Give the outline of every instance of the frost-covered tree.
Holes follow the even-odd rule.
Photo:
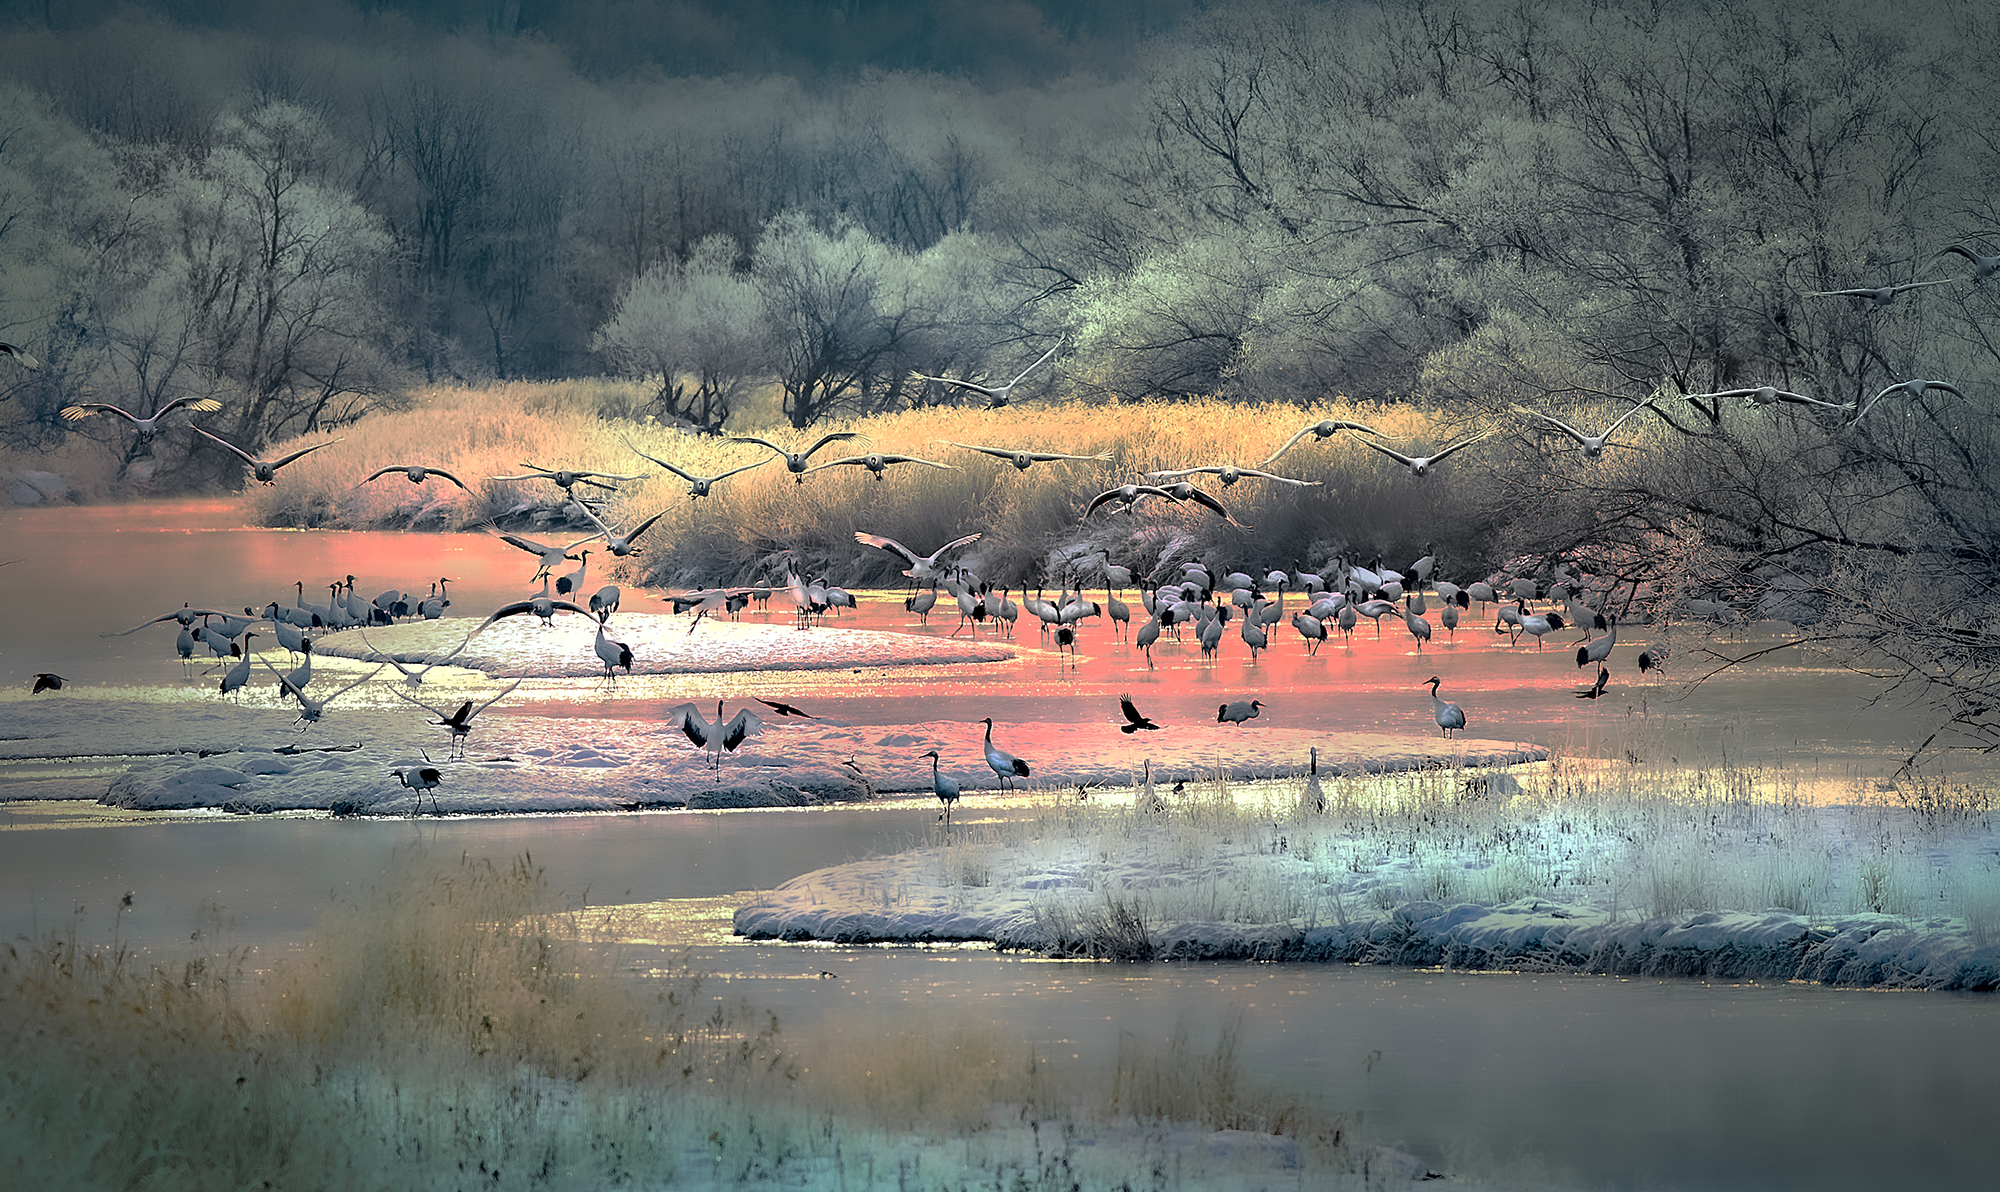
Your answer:
[[[43,367],[32,371],[11,363],[0,365],[0,431],[11,444],[27,447],[45,446],[65,433],[58,411],[88,391],[89,379],[100,363],[100,340],[89,332],[95,297],[90,281],[101,246],[115,235],[126,215],[129,196],[118,184],[111,157],[37,95],[14,85],[0,85],[0,337],[33,353]]]
[[[765,320],[764,298],[752,278],[737,268],[740,248],[731,237],[718,235],[696,242],[686,262],[667,262],[646,271],[627,289],[611,320],[598,331],[592,347],[615,373],[649,383],[656,391],[652,409],[664,419],[719,433],[738,401],[753,383],[770,375],[767,346],[772,338]]]
[[[133,171],[144,179],[117,253],[108,253],[100,287],[112,380],[154,405],[187,393],[223,399],[225,406],[208,424],[250,450],[277,433],[308,431],[351,419],[388,380],[382,350],[385,325],[376,290],[391,245],[378,222],[355,202],[334,171],[333,147],[319,118],[293,105],[269,104],[243,116],[226,115],[215,131],[212,148],[194,159],[163,153],[134,155]]]
[[[907,257],[853,226],[828,233],[819,230],[803,212],[790,212],[769,222],[755,247],[753,271],[777,349],[776,372],[783,391],[783,412],[792,426],[803,429],[837,413],[866,413],[893,407],[904,385],[902,354],[913,340],[936,326],[933,314],[912,302],[919,288]]]

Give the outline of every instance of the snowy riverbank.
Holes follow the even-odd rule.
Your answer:
[[[1330,787],[1327,813],[1302,811],[1296,781],[1254,802],[1193,790],[1152,815],[1128,807],[1053,807],[1032,823],[944,832],[929,846],[807,873],[759,896],[736,911],[735,930],[750,937],[847,941],[989,940],[1003,947],[1123,958],[1320,960],[1466,968],[1804,981],[1853,986],[1990,991],[2000,987],[2000,843],[1989,815],[1926,823],[1901,807],[1776,805],[1737,800],[1554,793],[1555,777],[1531,777],[1517,799],[1448,789],[1441,780],[1410,779],[1431,789],[1377,790],[1349,800]]]

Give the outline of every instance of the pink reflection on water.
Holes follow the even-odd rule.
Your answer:
[[[1928,729],[1914,712],[1866,708],[1872,682],[1784,653],[1690,689],[1691,664],[1641,675],[1635,661],[1652,639],[1644,629],[1625,628],[1608,663],[1612,676],[1606,695],[1595,702],[1574,697],[1596,673],[1576,666],[1577,634],[1552,635],[1545,649],[1493,633],[1491,611],[1474,609],[1453,640],[1442,635],[1420,651],[1401,624],[1386,620],[1379,638],[1368,625],[1310,655],[1288,625],[1254,659],[1233,632],[1211,660],[1190,640],[1156,644],[1152,665],[1100,620],[1084,621],[1073,662],[1024,618],[1011,642],[1021,655],[1013,662],[948,668],[887,668],[848,673],[688,676],[674,699],[785,698],[846,724],[900,725],[957,722],[966,744],[960,762],[978,767],[982,717],[994,716],[996,744],[1031,760],[1047,726],[1101,722],[1111,744],[1163,739],[1192,730],[1252,735],[1278,729],[1320,734],[1381,733],[1444,744],[1433,720],[1427,678],[1441,676],[1441,696],[1464,706],[1470,738],[1536,743],[1576,755],[1659,763],[1807,767],[1807,778],[1843,782],[1858,773],[1885,774]],[[928,628],[903,609],[899,593],[863,594],[860,610],[827,619],[825,628],[863,628],[949,637],[958,618],[934,615]],[[1163,727],[1158,734],[1120,735],[1119,695],[1129,692],[1138,709]],[[667,703],[636,700],[570,710],[595,716],[657,716]],[[1216,724],[1218,704],[1254,698],[1265,704],[1257,718],[1237,727]],[[744,613],[744,619],[788,625],[793,614],[781,599],[769,611]],[[1750,648],[1776,639],[1765,632],[1718,644]],[[537,714],[564,715],[564,707],[542,705]],[[980,627],[980,640],[996,640],[993,630]]]
[[[1611,685],[1600,701],[1573,698],[1595,673],[1575,665],[1576,632],[1553,634],[1542,649],[1493,633],[1493,609],[1473,609],[1453,637],[1442,631],[1422,650],[1392,617],[1327,641],[1313,657],[1288,623],[1274,627],[1271,647],[1252,658],[1232,625],[1216,658],[1204,658],[1192,639],[1157,643],[1151,665],[1101,618],[1082,622],[1075,656],[1059,653],[1026,616],[1011,641],[1020,654],[1011,662],[947,667],[893,667],[827,672],[692,675],[656,684],[568,683],[562,699],[537,702],[509,714],[649,719],[686,700],[777,698],[849,725],[936,725],[962,744],[961,764],[977,768],[982,716],[996,719],[995,742],[1031,760],[1052,726],[1101,723],[1110,743],[1139,747],[1194,729],[1252,736],[1277,728],[1313,734],[1382,733],[1437,741],[1425,679],[1441,676],[1441,695],[1465,708],[1469,737],[1534,743],[1572,754],[1670,764],[1782,765],[1814,782],[1888,773],[1932,726],[1916,711],[1868,707],[1872,682],[1784,651],[1691,689],[1693,642],[1682,636],[1671,673],[1640,675],[1635,658],[1652,640],[1646,627],[1627,627],[1609,661]],[[124,637],[101,637],[189,603],[232,611],[294,600],[301,580],[308,600],[324,600],[327,584],[353,574],[364,598],[391,587],[425,595],[432,580],[449,575],[454,616],[477,616],[530,593],[535,559],[489,535],[266,530],[243,527],[234,501],[14,510],[0,514],[4,556],[25,561],[0,569],[0,597],[34,616],[10,623],[0,657],[0,683],[26,685],[35,671],[53,670],[83,684],[181,682],[171,626],[155,626]],[[878,593],[808,634],[863,627],[936,637],[995,636],[989,626],[958,628],[956,612],[938,611],[926,627],[902,607],[902,593]],[[1163,730],[1123,737],[1117,698],[1125,691]],[[1253,697],[1265,704],[1260,717],[1236,728],[1214,723],[1218,704]],[[744,618],[789,627],[794,613],[781,595]],[[625,610],[665,612],[658,595],[627,588]],[[1777,640],[1771,631],[1716,643],[1745,650]],[[588,589],[618,578],[593,567]],[[1136,593],[1121,594],[1142,617]]]

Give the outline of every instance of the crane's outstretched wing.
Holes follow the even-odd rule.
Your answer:
[[[238,456],[245,462],[253,466],[257,465],[259,461],[252,455],[236,445],[199,427],[194,427],[197,433],[217,443]]]
[[[335,444],[343,440],[337,439],[304,448],[272,462],[270,466],[273,470],[284,466],[318,450]]]
[[[1061,346],[1059,342],[1009,382],[1006,388],[1010,389],[1017,385],[1037,368],[1054,356]]]
[[[538,600],[528,600],[517,602],[504,606],[493,613],[471,633],[475,635],[502,618],[525,613],[540,613],[537,608]],[[585,609],[571,602],[562,600],[555,600],[550,602],[551,609],[569,611],[587,616],[594,616]]]

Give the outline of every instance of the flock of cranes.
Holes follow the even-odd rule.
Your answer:
[[[519,689],[518,680],[483,700],[466,699],[452,712],[423,699],[425,673],[458,658],[482,632],[508,617],[535,616],[549,623],[562,614],[590,617],[595,651],[607,676],[632,670],[632,649],[610,634],[611,613],[553,595],[561,555],[530,542],[511,544],[535,556],[541,594],[496,608],[466,631],[454,646],[413,665],[378,651],[367,630],[402,618],[440,619],[449,605],[448,577],[431,582],[431,596],[389,591],[368,599],[357,592],[353,575],[330,583],[325,603],[308,602],[302,580],[289,603],[273,601],[238,615],[184,605],[105,636],[124,636],[161,624],[177,627],[182,658],[191,661],[199,646],[231,661],[217,688],[227,696],[251,681],[255,640],[264,633],[300,657],[288,672],[261,656],[254,663],[273,678],[283,698],[295,702],[300,732],[323,720],[337,700],[395,667],[403,682],[388,685],[393,695],[430,715],[429,723],[448,732],[451,759],[463,758],[467,739],[478,716]],[[1467,607],[1474,594],[1515,615],[1497,624],[1531,636],[1566,624],[1558,613],[1523,613],[1534,588],[1505,588],[1513,607],[1488,583],[1458,586],[1433,578],[1434,561],[1428,556],[1412,566],[1408,577],[1377,564],[1366,568],[1335,561],[1332,582],[1315,573],[1213,576],[1202,564],[1185,564],[1179,583],[1139,585],[1140,627],[1131,626],[1133,609],[1117,598],[1115,586],[1133,582],[1133,572],[1100,552],[1078,560],[1105,583],[1105,603],[1084,599],[1080,583],[1053,602],[1023,593],[1022,606],[1057,638],[1089,619],[1103,617],[1153,664],[1150,651],[1160,632],[1193,629],[1211,656],[1219,643],[1219,627],[1234,618],[1253,658],[1280,619],[1287,589],[1301,592],[1311,602],[1290,619],[1306,649],[1315,651],[1325,635],[1312,608],[1351,634],[1359,616],[1380,620],[1395,610],[1420,652],[1429,638],[1426,600],[1438,600],[1446,613]],[[722,755],[763,734],[767,720],[746,707],[730,718],[719,701],[712,719],[690,702],[664,713],[665,729],[681,733],[719,769]],[[964,592],[970,574],[952,558],[982,535],[964,534],[923,555],[890,538],[856,530],[856,542],[898,556],[912,582]],[[329,691],[315,672],[312,634],[354,628],[377,665]],[[1032,775],[1030,763],[995,743],[995,720],[983,717],[982,754],[1000,789]],[[1603,664],[1617,643],[1617,619],[1606,617],[1608,631],[1578,649],[1578,666],[1597,665],[1598,682],[1578,698],[1599,698],[1607,682]],[[390,773],[419,798],[430,791],[434,807],[447,771],[425,754],[423,765],[403,765]],[[1439,695],[1439,677],[1429,681],[1437,728],[1447,737],[1466,727],[1465,711]],[[1259,717],[1268,706],[1261,698],[1241,698],[1218,705],[1215,721],[1240,726]],[[933,785],[946,819],[964,791],[932,750]],[[1119,696],[1119,730],[1127,735],[1164,727],[1137,708],[1129,692]],[[808,715],[792,705],[763,700],[772,715]],[[60,676],[38,675],[36,691],[61,689]],[[986,590],[970,606],[983,615],[992,592]],[[975,629],[986,617],[967,614]]]
[[[1115,593],[1133,581],[1130,571],[1100,556],[1105,603],[1085,599],[1080,575],[1067,577],[1056,601],[999,592],[947,556],[980,540],[980,532],[964,533],[925,555],[888,537],[856,529],[855,541],[899,557],[913,588],[907,605],[924,619],[949,591],[965,623],[1012,626],[1022,611],[1035,616],[1060,652],[1075,653],[1082,621],[1102,616],[1153,664],[1152,650],[1164,634],[1192,631],[1206,657],[1216,654],[1231,622],[1252,658],[1270,648],[1290,589],[1307,599],[1289,622],[1312,653],[1336,631],[1350,636],[1364,615],[1376,623],[1394,612],[1421,651],[1432,638],[1428,599],[1438,599],[1440,626],[1452,635],[1472,600],[1495,604],[1497,630],[1542,639],[1570,625],[1558,611],[1529,612],[1536,591],[1516,592],[1512,608],[1487,584],[1432,583],[1430,558],[1418,561],[1409,577],[1337,561],[1332,582],[1309,574],[1217,575],[1191,564],[1178,580],[1141,588],[1142,621]],[[250,625],[270,625],[269,638],[304,660],[286,675],[261,659],[285,697],[297,702],[300,731],[323,718],[330,704],[393,664],[410,690],[420,689],[425,672],[458,656],[479,633],[508,617],[532,615],[548,626],[562,612],[594,621],[593,650],[608,678],[633,671],[633,651],[608,629],[623,595],[615,584],[584,594],[592,542],[613,559],[631,556],[664,509],[622,532],[606,522],[588,502],[571,497],[593,532],[565,545],[499,532],[498,539],[535,557],[540,592],[493,610],[448,653],[427,658],[419,670],[393,658],[329,694],[315,694],[309,632],[380,623],[401,616],[439,617],[449,601],[441,578],[427,599],[391,592],[366,603],[335,582],[328,606],[307,605],[302,586],[291,609],[271,601],[261,615],[182,607],[123,632],[171,620],[178,622],[177,651],[191,661],[199,646],[232,661],[218,685],[225,696],[251,680]],[[1388,444],[1370,425],[1327,418],[1302,426],[1256,467],[1227,461],[1151,471],[1083,501],[1082,522],[1108,506],[1130,515],[1143,501],[1189,504],[1248,531],[1216,496],[1197,487],[1192,477],[1213,477],[1225,490],[1248,480],[1307,488],[1321,483],[1269,470],[1309,437],[1321,442],[1343,432],[1419,479],[1456,454],[1491,439],[1495,429],[1476,430],[1427,453]],[[727,440],[768,450],[766,457],[708,476],[629,446],[634,454],[687,483],[690,500],[710,496],[716,485],[779,460],[800,486],[814,473],[842,467],[865,468],[878,483],[894,467],[958,470],[959,464],[912,455],[874,451],[811,462],[825,447],[862,438],[856,431],[833,431],[799,450],[750,434]],[[1917,401],[1932,391],[1964,396],[1949,383],[1910,376],[1861,401],[1833,402],[1769,384],[1678,395],[1716,419],[1725,400],[1753,408],[1784,404],[1837,413],[1851,426],[1895,394]],[[668,712],[668,723],[715,760],[762,732],[765,721],[746,708],[725,722],[720,704],[713,723],[689,703]],[[1568,440],[1589,460],[1631,445],[1614,438],[1641,411],[1658,411],[1661,394],[1635,402],[1594,434],[1547,413],[1516,407],[1516,412]],[[67,421],[103,414],[129,422],[142,444],[162,432],[168,414],[209,414],[222,407],[214,398],[182,397],[143,417],[108,402],[81,402],[60,411]],[[1039,464],[1105,463],[1112,456],[939,440],[945,446],[995,459],[1021,472]],[[238,458],[254,481],[275,485],[280,470],[341,440],[331,439],[265,459],[190,421],[188,429]],[[608,492],[640,476],[524,463],[527,472],[492,480],[552,482],[568,498],[576,485]],[[1058,343],[1009,380],[992,384],[918,372],[913,379],[981,396],[990,410],[1007,405],[1019,386],[1058,354]],[[476,715],[518,688],[518,682],[483,702],[467,701],[450,715],[400,690],[397,694],[433,714],[459,756]],[[1598,700],[1609,685],[1606,660],[1617,641],[1616,618],[1604,618],[1606,633],[1578,648],[1577,667],[1597,666],[1596,681],[1576,698]],[[1939,278],[1897,284],[1811,292],[1806,298],[1849,298],[1884,308],[1903,294],[1953,279]],[[383,465],[360,484],[396,474],[419,486],[434,476],[467,491],[465,479],[430,463]],[[1029,774],[1029,764],[997,748],[988,717],[982,750],[1001,787]],[[1440,697],[1441,676],[1427,681],[1438,731],[1448,738],[1468,725],[1464,708]],[[792,574],[789,585],[803,621],[838,603],[823,589]],[[2000,269],[2000,259],[1957,243],[1940,252],[1965,257],[1978,284]],[[435,794],[441,773],[429,764],[392,771],[405,786]],[[1220,704],[1216,721],[1241,725],[1259,715],[1264,702],[1249,698]],[[931,750],[934,788],[948,815],[962,792]],[[1123,733],[1159,729],[1127,696],[1120,699]],[[695,625],[710,611],[740,609],[734,593],[718,592],[694,601]],[[31,370],[40,363],[21,347],[0,341],[0,354]],[[61,676],[39,673],[34,692],[61,689]],[[1657,649],[1639,658],[1642,671],[1665,656]]]
[[[1134,609],[1117,597],[1135,575],[1100,552],[1070,560],[1074,569],[1053,601],[1038,591],[1015,602],[1009,589],[994,590],[955,555],[981,538],[977,532],[952,539],[927,554],[881,535],[856,530],[856,542],[889,552],[908,565],[903,572],[915,586],[904,605],[926,623],[947,591],[961,613],[958,631],[989,625],[995,633],[1011,633],[1023,613],[1037,621],[1060,653],[1074,649],[1083,623],[1101,618],[1153,667],[1152,650],[1165,634],[1193,633],[1206,659],[1216,656],[1231,621],[1252,657],[1272,647],[1272,633],[1284,621],[1287,593],[1301,593],[1307,604],[1289,618],[1307,654],[1316,653],[1332,626],[1350,636],[1363,616],[1372,619],[1379,638],[1383,619],[1399,619],[1420,655],[1432,638],[1431,613],[1454,635],[1462,613],[1475,604],[1494,609],[1494,629],[1515,641],[1532,636],[1542,652],[1548,636],[1566,628],[1583,628],[1585,636],[1574,652],[1577,668],[1597,667],[1596,683],[1575,694],[1580,699],[1599,699],[1610,681],[1607,662],[1618,643],[1618,618],[1589,607],[1578,581],[1561,572],[1546,596],[1569,611],[1529,611],[1527,602],[1541,598],[1540,583],[1526,577],[1498,584],[1481,580],[1462,587],[1436,576],[1435,557],[1428,554],[1411,565],[1408,576],[1380,564],[1362,568],[1337,559],[1322,574],[1274,571],[1258,577],[1237,571],[1218,576],[1204,563],[1183,564],[1178,582],[1139,583],[1140,626],[1132,628]],[[1429,689],[1433,721],[1442,737],[1451,738],[1469,724],[1464,706],[1442,697],[1440,675],[1418,685]],[[932,752],[933,789],[943,806],[940,818],[947,821],[965,789]],[[1128,691],[1119,696],[1117,728],[1127,736],[1164,727],[1138,708]],[[1259,717],[1267,706],[1261,698],[1241,698],[1219,704],[1215,722],[1240,726]],[[1003,790],[1026,764],[994,748],[990,721],[982,747]],[[1665,657],[1659,646],[1639,658],[1642,671]],[[1102,583],[1103,602],[1085,596],[1088,578]]]

